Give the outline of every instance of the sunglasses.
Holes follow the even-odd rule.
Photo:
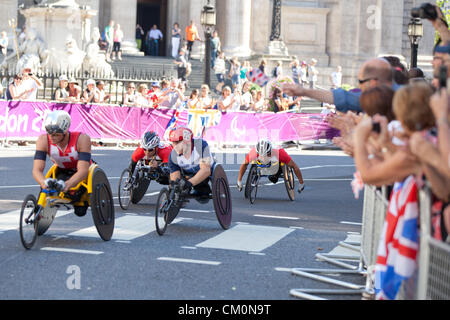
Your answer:
[[[360,85],[361,85],[371,80],[379,80],[376,78],[369,78],[362,80],[358,80]]]
[[[56,126],[48,126],[45,128],[47,133],[50,135],[60,134],[64,134],[60,128]]]
[[[144,151],[149,152],[151,152],[155,150],[155,148],[149,149],[145,149],[144,147]]]

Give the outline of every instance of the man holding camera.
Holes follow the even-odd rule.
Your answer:
[[[42,87],[42,83],[33,73],[31,67],[25,67],[22,72],[22,85],[25,91],[29,91],[29,93],[23,100],[33,101],[38,99],[37,98],[38,89]]]

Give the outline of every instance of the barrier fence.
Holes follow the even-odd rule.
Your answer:
[[[294,275],[301,276],[351,289],[342,290],[338,289],[291,289],[290,294],[295,297],[306,299],[323,299],[313,294],[362,294],[363,299],[375,299],[375,269],[379,244],[383,230],[384,222],[388,208],[388,193],[386,187],[378,188],[366,185],[364,193],[364,199],[359,257],[359,266],[339,270],[331,269],[318,269],[296,268],[291,270]],[[429,186],[424,186],[419,192],[419,211],[420,227],[419,254],[416,261],[417,265],[415,273],[407,280],[403,282],[395,300],[445,300],[450,299],[450,244],[434,239],[431,232],[431,217],[432,198]],[[347,274],[351,273],[366,276],[366,287],[362,290],[360,285],[313,274],[320,273],[328,274],[332,273]],[[316,254],[316,259],[344,266],[337,255],[332,259],[323,259],[323,254]],[[339,244],[344,247],[349,246],[344,243]]]
[[[275,142],[330,139],[338,135],[338,131],[330,127],[326,121],[326,115],[316,114],[282,113],[267,113],[223,112],[216,110],[197,110],[154,108],[123,107],[112,105],[99,105],[18,101],[0,101],[0,139],[15,139],[36,138],[45,131],[41,126],[48,112],[57,109],[66,111],[71,115],[72,121],[70,130],[86,133],[93,139],[102,139],[105,143],[108,139],[115,141],[140,140],[144,132],[153,130],[163,137],[169,127],[177,125],[184,125],[193,130],[195,136],[205,138],[208,142],[224,144],[254,144],[262,137],[271,139]]]

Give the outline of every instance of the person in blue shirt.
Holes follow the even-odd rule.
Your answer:
[[[188,193],[194,188],[194,195],[203,196],[209,196],[211,191],[208,180],[212,173],[212,169],[215,164],[214,159],[207,142],[202,139],[194,139],[192,131],[185,127],[178,127],[170,131],[169,136],[169,141],[173,144],[173,149],[170,155],[168,164],[170,172],[170,181],[175,181],[183,177],[186,179],[183,192]]]
[[[329,91],[317,89],[309,89],[296,84],[286,84],[282,86],[283,92],[291,96],[302,96],[317,100],[324,103],[336,105],[336,110],[345,113],[348,111],[362,112],[359,101],[360,95],[364,91],[382,84],[392,86],[394,90],[397,90],[399,86],[393,82],[393,71],[389,62],[382,58],[376,58],[366,61],[361,67],[358,76],[359,86],[359,90],[347,91],[341,88],[336,89]]]

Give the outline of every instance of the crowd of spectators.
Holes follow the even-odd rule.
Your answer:
[[[433,68],[433,78],[430,82],[426,80],[422,71],[417,68],[407,69],[397,57],[390,56],[371,59],[363,63],[358,74],[359,88],[349,91],[339,88],[330,91],[303,87],[297,84],[286,84],[282,89],[291,96],[305,96],[336,106],[336,113],[329,116],[328,121],[331,126],[340,130],[340,135],[333,140],[343,151],[354,158],[358,174],[363,184],[379,186],[388,186],[390,191],[395,183],[401,183],[409,177],[414,176],[418,186],[430,185],[433,195],[433,237],[450,242],[448,235],[450,231],[450,166],[449,95],[446,81],[450,76],[450,32],[439,8],[435,6],[438,16],[436,20],[431,21],[440,36],[440,42],[434,47]]]

